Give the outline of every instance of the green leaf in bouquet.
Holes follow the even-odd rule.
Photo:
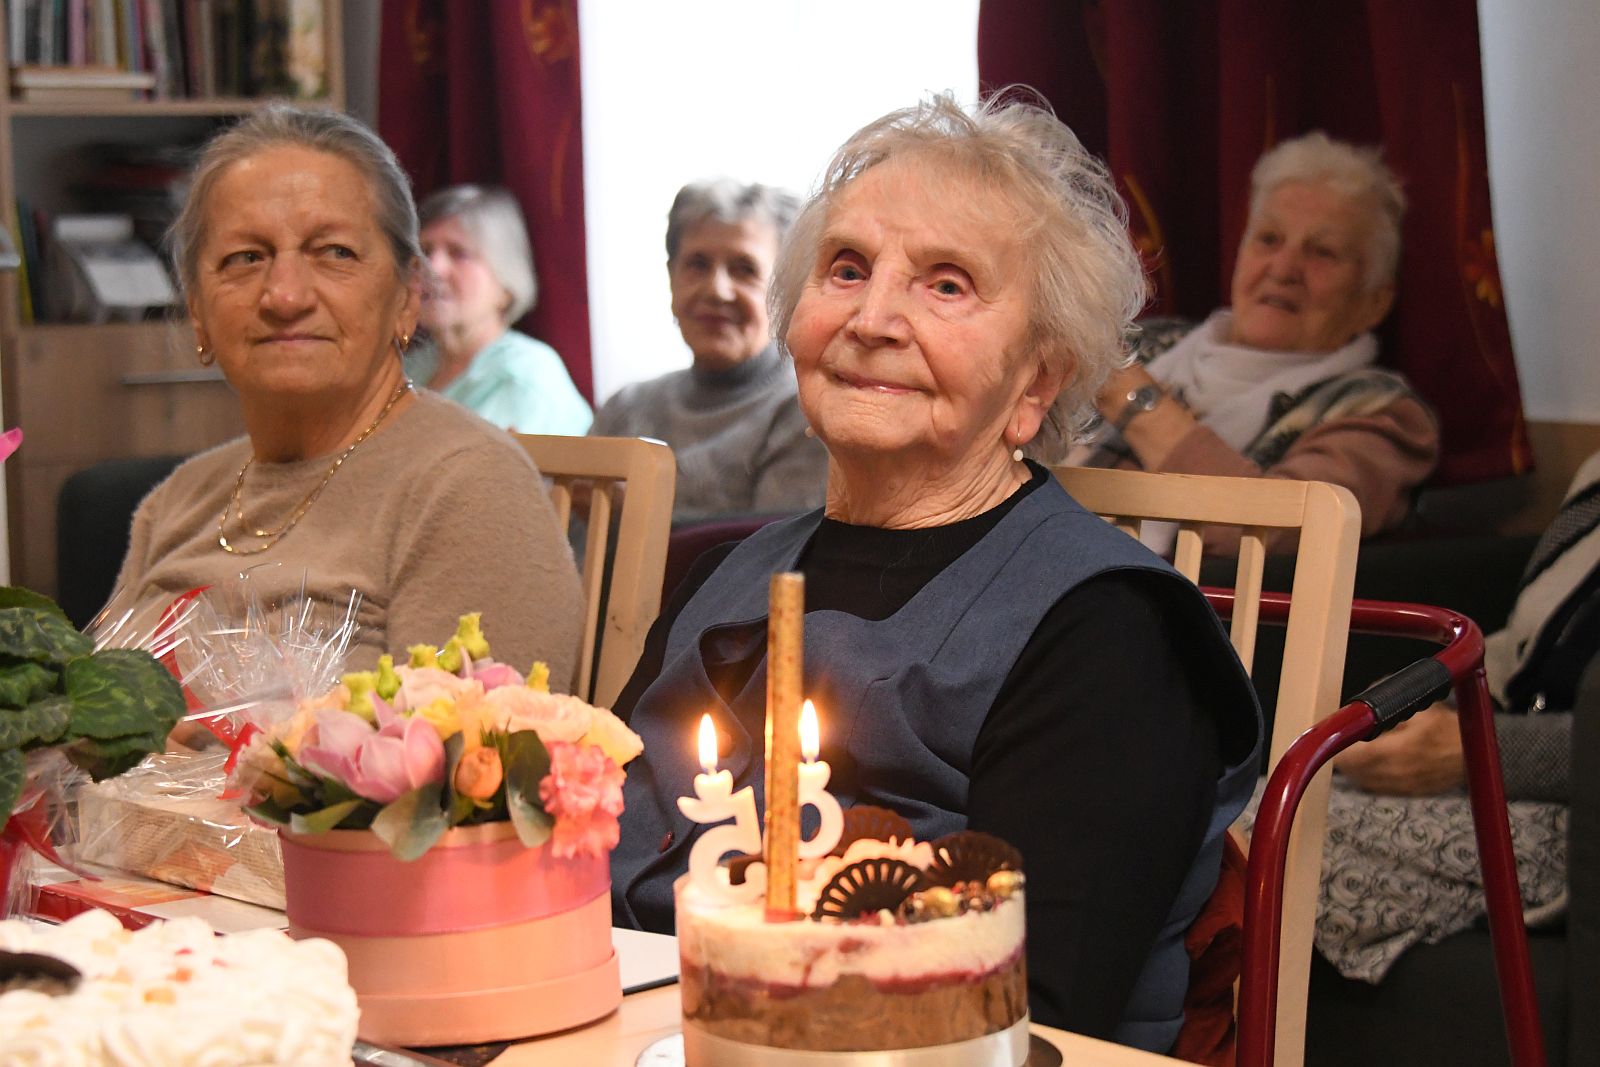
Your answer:
[[[54,743],[64,734],[73,709],[71,703],[65,696],[50,696],[22,708],[0,708],[0,749],[20,749],[26,746]]]
[[[289,825],[294,832],[305,834],[317,834],[336,829],[342,821],[366,801],[360,798],[330,805],[319,810],[303,814],[296,813],[290,816]]]
[[[20,607],[37,609],[60,616],[63,620],[67,619],[66,613],[51,599],[30,589],[14,586],[0,586],[0,608]]]
[[[503,756],[506,800],[510,819],[522,843],[529,848],[539,847],[549,838],[554,821],[545,811],[539,798],[539,784],[549,772],[550,762],[548,751],[535,732],[526,730],[510,734],[504,741]]]
[[[372,821],[371,830],[390,847],[391,854],[399,861],[408,862],[415,860],[429,849],[450,826],[441,804],[441,784],[436,782],[424,785],[401,796],[382,808]]]
[[[459,796],[454,789],[454,783],[456,772],[465,749],[465,739],[462,731],[458,730],[443,742],[445,761],[441,807],[446,814],[451,825],[459,825],[471,812],[474,806],[471,798]]]
[[[70,736],[109,740],[132,735],[145,735],[160,731],[164,740],[186,708],[181,688],[168,670],[146,652],[127,649],[111,649],[73,660],[65,666],[65,692],[74,705],[69,731]]]
[[[0,830],[4,830],[13,808],[21,794],[25,775],[23,754],[17,749],[0,749]]]
[[[59,678],[58,672],[36,662],[24,661],[0,667],[0,707],[21,708],[53,691]]]
[[[288,827],[291,823],[291,813],[280,805],[269,795],[256,805],[248,806],[242,809],[248,814],[260,820],[281,826]]]
[[[76,630],[58,608],[51,607],[24,606],[0,608],[0,654],[31,661],[59,665],[94,652],[92,642]]]

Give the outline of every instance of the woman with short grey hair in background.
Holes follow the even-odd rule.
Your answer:
[[[462,184],[433,193],[419,207],[422,249],[429,272],[419,319],[431,342],[418,347],[407,362],[414,379],[501,427],[523,433],[582,435],[592,422],[592,411],[573,383],[559,355],[550,346],[510,327],[536,306],[538,287],[523,213],[513,196],[503,189]]]
[[[592,432],[597,435],[650,436],[671,445],[679,465],[674,520],[694,521],[721,515],[775,514],[807,510],[822,504],[827,468],[826,450],[811,437],[797,401],[795,380],[773,342],[767,311],[767,290],[782,239],[797,213],[799,201],[785,190],[723,179],[687,184],[678,193],[669,212],[666,239],[672,312],[694,360],[690,368],[624,387],[600,408]]]

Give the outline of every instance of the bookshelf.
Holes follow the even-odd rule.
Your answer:
[[[48,321],[23,294],[20,274],[0,273],[0,399],[4,426],[22,426],[26,443],[5,465],[5,517],[11,581],[53,595],[57,589],[55,508],[62,484],[75,472],[104,460],[197,452],[243,432],[235,397],[219,373],[197,366],[189,327],[176,309],[169,320],[94,325]],[[0,209],[19,251],[31,251],[20,226],[19,200],[30,216],[47,218],[94,208],[79,187],[96,176],[103,146],[127,147],[198,142],[220,125],[265,104],[274,96],[189,95],[187,84],[167,83],[143,94],[90,92],[75,98],[19,99],[12,59],[17,46],[8,17],[35,0],[0,0],[0,43],[6,46],[5,84],[0,87]],[[308,3],[320,5],[324,94],[305,102],[346,108],[342,0],[81,0],[66,7],[93,12],[108,4],[118,13],[180,8],[185,13],[227,10],[232,16],[293,8],[303,16]]]

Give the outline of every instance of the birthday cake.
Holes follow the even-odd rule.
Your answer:
[[[17,921],[0,922],[0,1063],[95,1067],[99,1065],[185,1067],[240,1065],[327,1067],[350,1064],[358,1016],[356,996],[346,980],[346,960],[338,947],[324,940],[294,941],[279,931],[259,930],[219,937],[199,918],[175,919],[129,933],[106,911],[89,911],[56,928]]]
[[[1017,1065],[1025,1059],[1027,1006],[1024,949],[1024,897],[1020,855],[1009,845],[985,834],[965,831],[929,843],[912,841],[909,823],[884,809],[858,807],[847,812],[840,843],[797,881],[796,902],[803,916],[794,921],[768,922],[762,900],[730,904],[686,878],[678,886],[677,916],[686,1050],[691,1065],[728,1052],[774,1049],[837,1052],[899,1050],[987,1041],[1014,1048]]]

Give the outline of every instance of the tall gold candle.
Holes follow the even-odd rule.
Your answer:
[[[799,722],[802,700],[804,577],[797,572],[774,573],[769,590],[768,674],[765,766],[766,834],[765,861],[767,874],[766,907],[768,920],[786,920],[796,916],[796,869],[800,835],[798,790],[799,766],[801,759]]]

